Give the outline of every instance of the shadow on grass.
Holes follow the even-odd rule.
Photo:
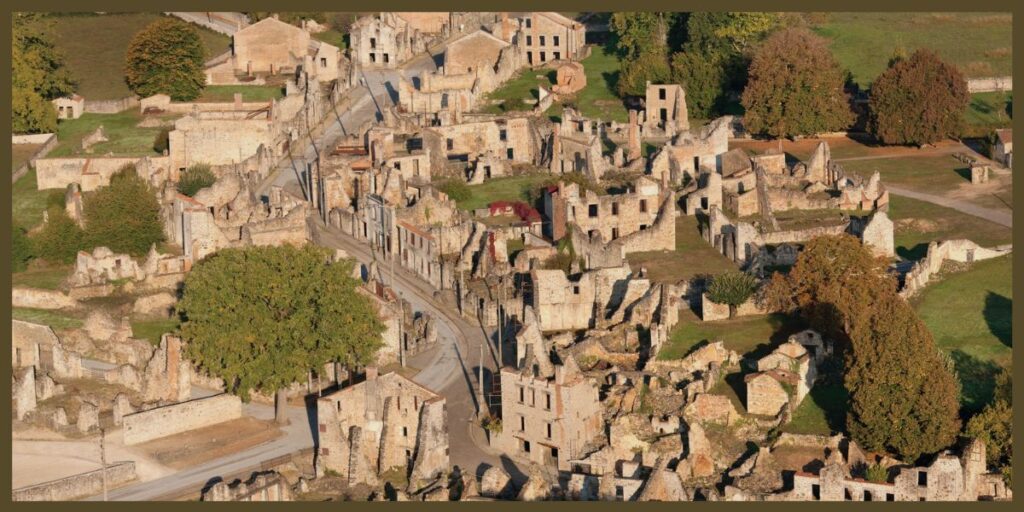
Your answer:
[[[990,361],[983,361],[961,350],[955,350],[950,353],[958,379],[961,384],[961,417],[967,417],[979,411],[992,400],[995,384],[995,379],[1001,368],[1000,366]]]
[[[904,247],[896,247],[896,254],[905,260],[912,261],[920,260],[926,256],[929,244],[925,243],[919,243],[910,248]]]
[[[1012,300],[1002,295],[989,291],[986,296],[983,314],[990,331],[995,336],[1007,347],[1012,347]]]
[[[969,182],[971,181],[971,172],[970,168],[958,168],[954,171],[964,179]]]
[[[618,71],[614,71],[612,72],[602,72],[601,75],[606,85],[607,90],[614,92],[617,91],[617,85],[619,80],[620,72]]]

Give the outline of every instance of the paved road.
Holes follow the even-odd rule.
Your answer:
[[[890,185],[886,185],[887,190],[891,193],[897,195],[928,202],[960,211],[964,213],[1012,228],[1012,212],[1008,212],[981,207],[967,201],[952,199],[940,196],[918,192]]]

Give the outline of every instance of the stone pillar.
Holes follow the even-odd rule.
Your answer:
[[[409,481],[411,490],[417,489],[435,480],[449,471],[449,443],[446,413],[446,401],[440,397],[424,402],[421,408],[417,437],[417,448]]]
[[[641,148],[637,110],[629,110],[629,117],[628,138],[627,149],[627,158],[631,161],[641,156]]]

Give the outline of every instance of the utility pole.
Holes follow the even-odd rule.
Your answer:
[[[105,451],[105,429],[101,428],[100,431],[100,455],[101,463],[102,485],[103,500],[104,502],[108,501],[108,490],[107,473],[106,471],[107,467]]]
[[[399,335],[399,345],[400,364],[404,369],[406,365],[405,356],[405,343],[404,320],[404,305],[402,297],[400,295],[398,302],[400,312]]]
[[[497,318],[498,330],[497,334],[498,344],[498,361],[497,370],[500,371],[504,364],[503,357],[503,321],[504,311],[505,289],[503,282],[503,278],[499,278],[500,296],[497,311]]]
[[[484,406],[483,372],[484,350],[483,344],[481,342],[480,349],[479,367],[478,388],[479,397],[478,406],[479,415],[483,416],[485,411]]]

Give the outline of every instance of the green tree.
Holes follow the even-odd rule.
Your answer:
[[[155,192],[143,178],[138,175],[134,166],[127,165],[112,176],[109,185],[87,193],[83,196],[83,212],[89,246],[106,246],[116,253],[128,253],[135,256],[143,256],[153,244],[162,242],[165,238],[158,199]]]
[[[986,456],[989,467],[993,469],[998,469],[1008,474],[1012,458],[1013,417],[1012,406],[1012,375],[1010,371],[1003,369],[997,378],[997,384],[993,399],[981,412],[970,418],[965,429],[965,434],[969,437],[980,439],[986,444]]]
[[[74,261],[79,251],[86,248],[86,237],[84,232],[78,224],[68,216],[64,208],[57,206],[51,206],[47,211],[47,219],[42,229],[33,235],[33,244],[35,248],[35,254],[40,258],[51,263],[70,263]]]
[[[36,256],[33,242],[22,227],[12,224],[11,255],[12,253],[12,272],[20,272],[25,270],[29,262]]]
[[[875,257],[853,235],[819,236],[807,244],[788,275],[774,274],[763,298],[770,307],[801,314],[812,327],[838,343],[844,367],[844,385],[851,397],[845,425],[852,438],[869,450],[892,452],[910,461],[925,453],[933,453],[952,444],[960,427],[958,413],[959,386],[948,360],[937,349],[931,334],[912,308],[897,292],[895,279],[887,273],[885,261]]]
[[[177,187],[178,192],[190,197],[194,197],[197,192],[202,189],[214,185],[216,178],[209,165],[203,164],[195,164],[181,173]]]
[[[666,83],[671,80],[672,74],[667,52],[664,47],[656,47],[645,51],[639,55],[625,58],[621,61],[619,74],[616,84],[617,93],[621,96],[643,96],[646,92],[646,83]]]
[[[644,95],[647,81],[654,83],[666,83],[671,77],[668,41],[670,28],[677,13],[657,12],[618,12],[611,16],[609,26],[615,37],[617,51],[621,58],[620,67],[616,88],[620,96],[632,95],[637,96]]]
[[[282,391],[290,385],[303,379],[309,371],[329,362],[338,362],[351,369],[371,362],[382,343],[383,326],[371,302],[357,291],[358,281],[352,277],[353,261],[345,260],[331,263],[326,250],[312,246],[298,247],[285,245],[278,247],[261,246],[222,250],[199,262],[186,278],[183,297],[178,306],[184,320],[180,331],[188,343],[187,354],[201,369],[225,380],[228,391],[248,400],[250,390],[278,395],[277,417],[281,419]]]
[[[134,35],[127,50],[125,68],[126,81],[132,91],[143,97],[161,93],[169,95],[174,101],[188,101],[197,98],[205,87],[205,75],[203,71],[205,58],[205,49],[198,33],[191,25],[175,18],[166,17],[156,21],[147,26]]]
[[[944,62],[932,51],[920,48],[908,58],[895,57],[892,64],[874,82],[871,87],[869,104],[869,129],[875,137],[887,144],[903,144],[916,145],[931,144],[959,134],[963,118],[970,101],[970,96],[964,76],[955,66]]]
[[[55,47],[52,36],[52,26],[48,18],[42,13],[13,13],[12,21],[12,131],[16,133],[40,133],[53,131],[56,127],[56,113],[49,100],[72,93],[75,84],[64,66],[64,57]]]
[[[790,137],[842,130],[851,125],[854,119],[844,87],[846,75],[829,51],[826,40],[803,28],[790,28],[775,33],[767,39],[754,54],[748,73],[748,81],[742,95],[742,103],[745,109],[744,125],[749,132],[776,137]]]
[[[721,274],[713,277],[707,291],[708,298],[715,303],[728,304],[730,311],[730,317],[735,316],[736,308],[744,303],[753,295],[759,283],[755,277],[744,272],[735,271]]]

